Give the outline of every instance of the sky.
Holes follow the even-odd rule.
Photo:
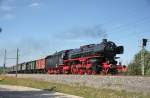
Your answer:
[[[0,65],[3,65],[4,57],[4,50],[7,49],[7,58],[16,58],[16,48],[19,48],[19,63],[21,62],[28,61],[44,57],[53,53],[61,50],[77,48],[83,45],[90,44],[95,44],[100,43],[103,38],[107,38],[109,40],[114,42],[118,45],[123,45],[125,49],[124,54],[117,55],[122,58],[118,59],[126,65],[133,60],[134,55],[140,50],[140,41],[143,37],[149,39],[149,42],[147,46],[147,50],[150,50],[150,0],[0,0],[0,27],[2,28],[2,32],[0,34]],[[7,59],[7,63],[6,66],[10,66],[16,63],[16,59]]]

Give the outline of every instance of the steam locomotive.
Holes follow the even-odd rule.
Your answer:
[[[17,65],[18,66],[13,66],[11,67],[9,72],[12,73],[16,72],[17,71],[20,73],[39,73],[58,74],[110,74],[116,74],[116,73],[124,71],[126,68],[126,66],[118,65],[116,64],[119,63],[115,60],[119,57],[116,57],[117,54],[123,54],[124,50],[124,47],[122,46],[117,46],[114,42],[110,41],[107,41],[107,39],[103,39],[103,41],[99,44],[92,44],[81,46],[80,47],[80,48],[65,50],[60,51],[41,59],[22,63]]]

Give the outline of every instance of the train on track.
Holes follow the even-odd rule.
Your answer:
[[[58,74],[89,74],[87,75],[94,74],[116,74],[120,72],[125,72],[127,69],[127,67],[120,64],[118,64],[117,59],[120,58],[115,55],[119,54],[123,54],[124,50],[124,47],[122,46],[118,46],[113,42],[106,39],[103,39],[101,43],[97,44],[92,44],[81,46],[80,47],[80,48],[64,50],[57,52],[53,54],[40,59],[26,62],[21,63],[16,66],[11,66],[8,71],[10,73],[15,73],[16,71],[19,73],[39,73]]]

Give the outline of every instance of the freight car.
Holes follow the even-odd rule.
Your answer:
[[[117,65],[118,62],[115,60],[119,57],[116,57],[117,54],[123,54],[124,50],[123,46],[117,46],[114,42],[110,41],[107,41],[107,39],[103,39],[103,41],[99,44],[93,44],[81,46],[80,48],[65,50],[60,51],[41,59],[23,63],[18,65],[18,72],[23,73],[40,73],[59,74],[102,74],[109,74],[107,73],[115,74],[123,71],[127,68],[126,67],[121,65]]]
[[[45,58],[41,58],[43,59],[36,60],[36,68],[35,68],[37,73],[45,73],[46,71],[45,62]]]
[[[27,73],[35,73],[36,63],[36,61],[28,61],[30,62],[26,62],[26,69]]]

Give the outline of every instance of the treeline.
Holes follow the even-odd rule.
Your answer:
[[[140,51],[139,50],[139,54],[138,52],[134,57],[134,59],[128,66],[128,70],[127,74],[130,75],[141,75],[142,73],[141,66],[142,68],[141,64],[142,62],[141,57],[143,56],[141,56],[143,52],[144,56],[144,63],[145,69],[144,67],[145,73],[144,71],[145,75],[150,75],[150,51],[148,51],[144,49]]]
[[[5,67],[5,70],[1,65],[0,67],[0,74],[8,73],[9,69],[8,67]]]

